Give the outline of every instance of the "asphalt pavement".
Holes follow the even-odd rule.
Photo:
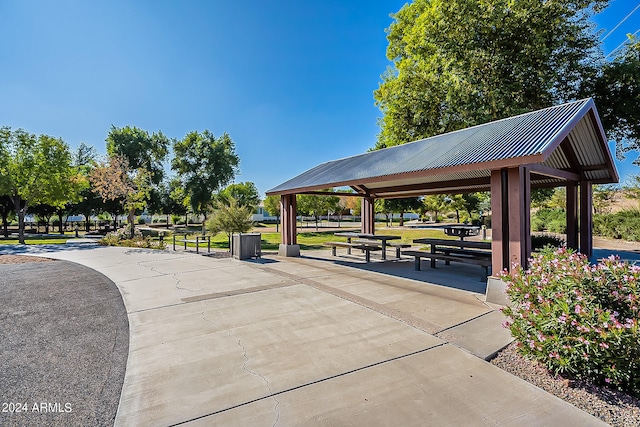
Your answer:
[[[0,405],[0,426],[110,426],[114,423],[124,377],[129,345],[129,323],[121,295],[113,282],[95,270],[67,261],[54,261],[0,265]]]

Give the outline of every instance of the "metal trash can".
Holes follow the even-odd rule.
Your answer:
[[[243,259],[257,258],[261,257],[261,233],[241,233],[239,234],[233,234],[231,241],[231,252],[233,258],[242,260]]]

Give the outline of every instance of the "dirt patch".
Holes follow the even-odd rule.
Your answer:
[[[55,260],[48,258],[30,256],[18,255],[0,255],[0,264],[14,264],[25,263],[46,262],[50,262]]]

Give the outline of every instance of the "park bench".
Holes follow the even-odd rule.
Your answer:
[[[336,257],[336,248],[339,247],[347,248],[348,250],[353,249],[359,249],[365,252],[365,258],[366,262],[370,262],[370,252],[373,251],[381,250],[380,246],[376,244],[359,243],[339,242],[326,242],[322,245],[332,248],[332,255]]]
[[[394,242],[386,243],[386,248],[384,249],[389,249],[389,246],[395,250],[397,260],[401,258],[401,249],[410,248],[412,245],[404,243]],[[379,245],[378,241],[369,239],[359,239],[353,241],[356,243],[366,244],[372,246]]]
[[[391,242],[393,243],[388,243],[388,246],[390,246],[394,248],[396,252],[396,258],[400,260],[401,254],[401,249],[409,248],[413,245],[404,243],[399,243]]]
[[[403,251],[401,254],[414,257],[414,267],[416,271],[421,271],[421,259],[426,258],[430,259],[431,268],[435,268],[437,260],[445,261],[446,265],[450,265],[450,261],[478,265],[483,268],[483,274],[481,280],[486,281],[492,262],[490,252],[460,249],[448,248],[440,248],[436,251],[425,251],[413,250]]]
[[[199,249],[200,245],[207,244],[207,252],[210,253],[210,246],[211,248],[210,240],[210,236],[198,236],[194,239],[188,239],[186,235],[181,235],[180,238],[176,238],[176,233],[173,236],[173,250],[176,251],[176,243],[184,243],[184,249],[187,250],[187,243],[195,243],[196,253],[199,254]]]

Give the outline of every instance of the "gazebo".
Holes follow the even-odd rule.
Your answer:
[[[511,269],[514,263],[525,264],[531,253],[530,222],[530,192],[532,188],[566,186],[567,245],[591,257],[592,253],[592,184],[618,183],[618,176],[594,102],[588,98],[420,140],[402,145],[323,163],[267,191],[267,195],[281,195],[282,234],[279,254],[285,256],[299,256],[296,234],[296,194],[328,194],[325,189],[333,189],[334,193],[362,197],[362,233],[374,233],[374,200],[378,198],[400,198],[433,194],[459,194],[482,191],[491,191],[492,269],[494,275],[504,269]],[[343,187],[349,187],[355,192],[338,191]]]

